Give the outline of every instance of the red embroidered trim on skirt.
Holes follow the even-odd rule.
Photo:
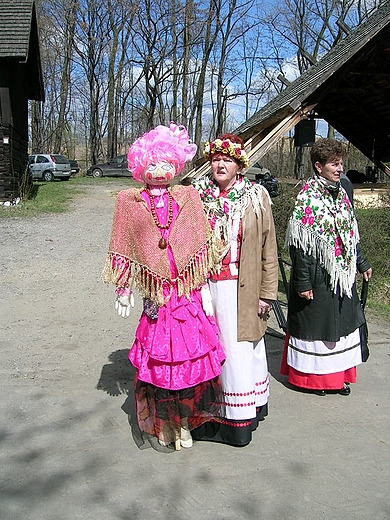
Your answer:
[[[224,401],[223,406],[234,407],[241,407],[252,406],[256,404],[254,400],[253,402],[243,403],[233,403],[225,402]]]

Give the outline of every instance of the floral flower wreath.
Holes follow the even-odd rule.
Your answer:
[[[211,157],[209,156],[218,153],[223,153],[232,157],[237,160],[242,164],[244,168],[248,168],[249,164],[248,158],[245,150],[241,144],[232,142],[231,140],[227,138],[222,140],[218,138],[213,141],[206,142],[205,147],[203,153],[207,161]]]

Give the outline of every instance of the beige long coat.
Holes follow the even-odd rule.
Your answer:
[[[261,210],[259,217],[257,218],[251,205],[247,209],[242,220],[242,238],[239,268],[238,291],[238,341],[256,341],[264,335],[267,327],[266,319],[258,317],[258,300],[264,298],[272,300],[277,300],[278,282],[278,254],[275,230],[271,207],[268,197],[263,197],[263,203],[265,211]]]

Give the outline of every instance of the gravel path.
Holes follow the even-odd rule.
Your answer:
[[[113,289],[102,284],[100,276],[107,251],[116,192],[127,184],[117,183],[86,186],[84,195],[77,195],[68,213],[56,215],[45,215],[28,219],[17,218],[0,220],[0,230],[2,242],[0,273],[2,298],[0,304],[5,334],[2,339],[6,345],[13,344],[6,366],[17,377],[26,377],[43,380],[53,374],[53,370],[66,377],[65,372],[69,361],[74,361],[81,374],[88,372],[91,356],[85,355],[87,344],[91,349],[99,340],[100,328],[110,327],[113,337],[112,314],[107,318],[108,310],[113,300]],[[43,360],[37,344],[40,348],[47,349]]]
[[[83,195],[77,195],[68,213],[24,219],[0,219],[1,248],[0,259],[0,310],[1,322],[0,353],[0,516],[1,520],[132,520],[198,520],[203,517],[218,520],[361,520],[390,518],[389,483],[389,444],[390,414],[388,388],[390,334],[388,324],[370,320],[371,356],[368,363],[358,369],[358,382],[347,399],[333,394],[324,398],[291,391],[278,373],[283,340],[266,336],[271,378],[270,415],[255,433],[252,444],[241,449],[209,443],[195,443],[193,448],[170,454],[138,449],[132,392],[132,371],[126,358],[140,312],[140,299],[128,320],[119,319],[114,310],[114,288],[101,283],[101,274],[108,246],[116,193],[128,184],[119,180],[111,183],[90,183]]]
[[[0,516],[2,520],[27,518],[52,519],[100,518],[93,506],[91,517],[80,513],[73,516],[62,511],[70,494],[81,504],[81,511],[91,497],[83,497],[88,481],[96,471],[104,471],[122,455],[115,438],[108,449],[94,451],[93,446],[103,442],[108,431],[118,429],[123,431],[127,441],[133,444],[126,417],[117,402],[113,408],[114,416],[108,411],[112,397],[121,395],[131,383],[132,375],[126,356],[139,311],[139,306],[125,324],[114,312],[114,289],[102,283],[101,274],[108,246],[116,193],[127,185],[123,181],[86,186],[84,195],[77,195],[68,213],[35,217],[30,219],[16,218],[0,220],[2,242],[0,264],[1,368],[1,415],[0,438],[5,449],[0,459],[2,470],[0,501]],[[55,500],[44,508],[41,502],[54,496]],[[104,493],[90,488],[89,493]]]

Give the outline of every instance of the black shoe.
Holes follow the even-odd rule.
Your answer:
[[[325,396],[326,394],[325,390],[314,390],[314,394],[320,396]]]
[[[351,391],[351,389],[349,385],[345,384],[343,388],[338,391],[338,394],[341,395],[346,396],[350,395]]]

